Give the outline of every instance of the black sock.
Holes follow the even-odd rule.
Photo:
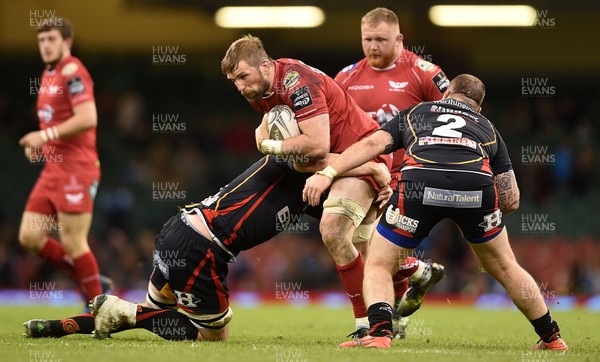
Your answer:
[[[138,310],[136,314],[136,328],[143,328],[167,340],[196,340],[198,335],[198,328],[191,322],[189,318],[182,313],[172,310],[161,310],[138,306]]]
[[[381,336],[392,336],[392,307],[388,304],[384,302],[380,302],[371,305],[368,309],[368,317],[371,328],[369,334],[372,336],[380,337]]]
[[[557,322],[553,320],[551,315],[549,311],[546,314],[539,318],[530,321],[536,332],[539,336],[541,340],[548,343],[557,338],[560,338],[560,330]]]
[[[94,329],[94,319],[92,314],[87,313],[60,320],[50,320],[50,329],[52,337],[60,337],[71,334],[91,334]]]

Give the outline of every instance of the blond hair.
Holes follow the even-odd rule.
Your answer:
[[[230,46],[221,62],[221,69],[224,75],[225,74],[231,73],[236,70],[240,61],[246,61],[251,66],[258,68],[265,59],[271,60],[266,51],[260,38],[248,34],[233,42]]]

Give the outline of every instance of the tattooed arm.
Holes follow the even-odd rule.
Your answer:
[[[497,175],[494,178],[498,194],[500,208],[503,214],[506,215],[518,209],[520,194],[513,169],[508,171]]]

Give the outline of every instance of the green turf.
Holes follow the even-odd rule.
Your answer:
[[[110,340],[96,340],[86,336],[69,336],[58,339],[29,339],[22,336],[23,328],[20,323],[33,318],[58,318],[76,314],[73,308],[0,307],[0,354],[2,361],[101,361],[105,362],[124,361],[238,361],[282,361],[401,361],[405,360],[430,361],[520,361],[527,362],[600,361],[599,335],[600,313],[592,313],[582,310],[552,313],[561,325],[564,338],[572,350],[568,352],[533,352],[528,349],[537,339],[530,324],[516,311],[482,311],[467,307],[444,307],[426,306],[412,317],[406,340],[394,341],[394,347],[388,350],[340,349],[336,347],[353,328],[350,309],[328,309],[314,306],[301,308],[273,305],[253,309],[235,308],[235,316],[230,325],[230,341],[214,343],[165,341],[144,330],[129,331],[117,334]]]

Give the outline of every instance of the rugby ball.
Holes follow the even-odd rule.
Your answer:
[[[286,105],[277,105],[270,110],[268,114],[268,121],[267,125],[269,133],[269,138],[273,140],[283,140],[300,135],[301,134],[294,111]]]

